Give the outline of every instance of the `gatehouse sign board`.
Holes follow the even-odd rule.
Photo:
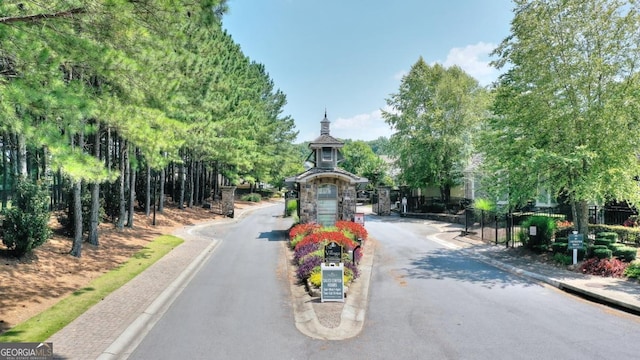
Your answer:
[[[325,245],[324,250],[324,259],[326,263],[332,263],[336,264],[341,263],[343,250],[341,246],[335,242],[330,242],[329,244]]]
[[[328,265],[321,263],[321,302],[329,301],[344,302],[344,267],[342,263],[338,265],[332,264]]]

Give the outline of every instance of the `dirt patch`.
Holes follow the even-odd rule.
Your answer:
[[[166,206],[163,213],[156,213],[156,226],[152,225],[154,215],[146,216],[143,212],[134,214],[134,227],[117,230],[113,224],[107,223],[101,224],[99,230],[99,246],[83,243],[81,259],[69,255],[73,239],[64,236],[54,214],[51,225],[55,233],[46,243],[21,259],[13,258],[1,242],[0,247],[0,333],[1,333],[43,311],[77,290],[85,287],[94,279],[123,263],[144,246],[160,235],[172,233],[180,227],[224,218],[208,209],[198,208],[185,208],[181,210],[174,206]],[[241,202],[236,201],[236,211],[257,205],[257,203]]]

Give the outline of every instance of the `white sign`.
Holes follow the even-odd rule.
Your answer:
[[[344,302],[344,268],[343,263],[339,263],[339,265],[326,265],[325,263],[321,263],[321,302],[329,301]]]

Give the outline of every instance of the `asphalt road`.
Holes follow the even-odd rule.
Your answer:
[[[290,220],[280,218],[281,207],[271,207],[257,211],[236,223],[203,228],[199,230],[221,241],[203,267],[132,354],[129,359],[489,359],[633,359],[640,355],[640,320],[636,317],[576,298],[549,287],[509,274],[473,259],[466,258],[458,251],[432,237],[436,231],[419,220],[366,217],[366,227],[377,246],[369,294],[370,301],[363,331],[359,336],[343,341],[324,341],[309,338],[297,331],[292,313],[291,296],[284,269],[283,243]]]

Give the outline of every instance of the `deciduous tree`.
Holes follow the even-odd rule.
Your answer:
[[[500,77],[494,109],[496,116],[486,124],[485,131],[478,145],[484,156],[484,171],[494,185],[493,194],[508,195],[510,203],[515,206],[533,198],[541,187],[568,199],[573,208],[580,232],[587,233],[588,203],[600,203],[608,199],[626,200],[636,204],[640,199],[637,177],[640,172],[638,153],[640,146],[638,114],[639,107],[640,31],[640,7],[637,1],[599,0],[547,0],[543,1],[517,0],[510,34],[494,52],[498,57],[495,66],[508,70]]]

